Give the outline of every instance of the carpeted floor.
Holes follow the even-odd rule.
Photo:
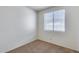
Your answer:
[[[57,45],[46,42],[39,40],[35,40],[37,41],[34,41],[30,43],[20,47],[8,52],[9,53],[76,53],[76,51],[66,48],[59,46],[57,46]]]

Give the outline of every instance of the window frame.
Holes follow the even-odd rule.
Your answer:
[[[65,9],[60,9],[58,10],[50,11],[43,14],[43,16],[44,18],[45,16],[44,15],[45,14],[51,13],[52,12],[53,13],[52,19],[53,17],[52,21],[53,25],[52,24],[53,29],[51,30],[45,30],[45,18],[44,19],[44,31],[48,31],[59,32],[65,32],[66,28],[65,30]],[[56,11],[60,12],[64,11],[63,14],[64,14],[63,17],[64,17],[63,21],[63,25],[61,25],[63,28],[63,30],[58,30],[58,31],[54,29],[55,27],[55,21],[54,23],[55,19],[55,15],[54,17],[55,14],[54,14]]]

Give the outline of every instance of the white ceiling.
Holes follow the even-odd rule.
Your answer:
[[[37,11],[39,11],[47,8],[51,6],[29,6],[29,8],[31,8]]]

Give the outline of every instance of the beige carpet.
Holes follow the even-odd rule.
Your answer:
[[[37,41],[34,41],[30,43],[20,47],[8,52],[9,53],[75,53],[76,51],[66,48],[59,46],[57,46],[57,45],[46,42],[39,40],[35,40]]]

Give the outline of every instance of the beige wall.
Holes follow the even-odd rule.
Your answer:
[[[52,7],[51,9],[43,10],[39,12],[38,13],[38,39],[39,39],[49,42],[59,45],[65,47],[70,48],[76,50],[78,50],[79,52],[79,7],[72,6],[68,7],[70,6],[66,7],[68,6],[63,7],[62,6],[58,7]],[[58,10],[59,9],[65,9],[66,11],[66,20],[65,18],[66,22],[66,32],[51,32],[53,31],[45,32],[43,29],[43,23],[44,25],[43,18],[43,14],[44,12],[48,12],[50,10]]]

